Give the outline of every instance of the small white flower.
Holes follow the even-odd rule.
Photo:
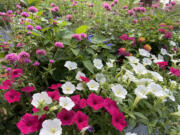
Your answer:
[[[136,78],[132,72],[128,70],[126,70],[126,71],[122,78],[124,80],[122,81],[127,81],[129,79],[131,81],[135,81],[136,79]]]
[[[148,58],[143,58],[143,65],[151,65],[152,63],[152,61]]]
[[[176,46],[176,43],[174,41],[170,41],[170,45],[172,46]]]
[[[96,73],[96,80],[101,83],[105,83],[106,82],[106,78],[105,77],[102,73],[98,73],[97,75]]]
[[[87,83],[87,85],[89,89],[89,90],[96,91],[97,91],[99,87],[99,83],[95,82],[97,81],[91,80]]]
[[[73,94],[75,90],[75,86],[70,82],[67,82],[62,85],[62,89],[64,94]]]
[[[82,89],[83,91],[83,83],[78,83],[76,89],[81,91]]]
[[[162,82],[163,81],[163,77],[158,73],[157,72],[149,71],[149,74],[150,72],[153,77],[153,79],[157,80]]]
[[[149,92],[150,92],[156,96],[158,97],[162,97],[166,96],[166,93],[165,93],[160,85],[155,83],[150,83],[147,88]]]
[[[98,69],[102,69],[103,68],[103,64],[101,59],[94,59],[93,62],[94,66]]]
[[[81,77],[80,79],[81,76],[86,77],[85,74],[80,71],[78,71],[76,75],[76,79],[80,81],[81,81]]]
[[[133,64],[130,65],[133,67],[133,68],[136,74],[142,74],[143,75],[147,73],[147,69],[144,67],[145,66],[139,63],[137,65]]]
[[[66,61],[65,65],[63,65],[67,68],[69,69],[67,70],[72,70],[77,69],[77,63],[75,62],[70,61]]]
[[[150,53],[144,49],[139,49],[139,52],[141,56],[150,57]]]
[[[162,55],[158,54],[158,59],[164,61],[164,57]]]
[[[118,97],[122,99],[125,99],[127,94],[126,88],[125,90],[120,84],[117,84],[111,87],[111,88],[116,97]]]
[[[178,105],[178,114],[180,117],[180,105]]]
[[[138,135],[135,133],[127,132],[125,135]]]
[[[151,55],[152,59],[156,59],[158,58],[154,55]]]
[[[58,119],[56,118],[52,120],[45,120],[42,124],[42,129],[40,131],[39,135],[61,135],[62,133],[61,121]]]
[[[59,100],[59,105],[69,111],[70,110],[75,106],[75,103],[70,99],[72,98],[66,97],[60,97]]]
[[[161,48],[161,54],[163,55],[167,55],[168,54],[166,50],[167,49]]]
[[[129,62],[133,64],[138,63],[139,63],[139,59],[135,58],[137,57],[131,56],[129,56],[125,58],[128,58]]]
[[[170,81],[171,85],[172,85],[176,86],[177,84],[177,82],[173,80],[170,79]]]
[[[135,89],[135,93],[137,97],[142,98],[147,98],[146,94],[148,93],[147,87],[146,87],[143,85],[137,85],[139,86]]]
[[[32,98],[33,98],[31,103],[34,107],[39,108],[37,107],[42,107],[42,108],[46,106],[47,105],[52,103],[52,99],[48,96],[47,92],[40,92],[42,93],[37,93],[32,96]]]
[[[143,79],[138,79],[134,81],[137,85],[147,85],[155,81],[151,80],[153,79],[141,78]]]
[[[166,88],[165,88],[164,92],[166,93],[170,100],[171,99],[173,101],[175,101],[175,96],[174,98],[173,92]]]
[[[106,64],[108,67],[108,68],[112,68],[113,66],[114,61],[116,60],[113,59],[109,59],[108,63],[107,61]]]

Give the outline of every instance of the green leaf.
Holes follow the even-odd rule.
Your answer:
[[[83,61],[84,66],[92,73],[94,74],[94,67],[91,61],[90,60],[87,60]]]
[[[71,49],[72,53],[76,56],[79,54],[80,50],[78,49]]]
[[[97,44],[103,44],[104,42],[105,40],[106,42],[106,38],[104,36],[100,35],[95,35],[95,36],[91,38],[92,43]]]
[[[148,118],[143,115],[143,114],[138,112],[134,112],[135,115],[143,119],[149,120],[148,119]]]
[[[75,30],[75,33],[79,34],[84,33],[86,33],[88,28],[88,26],[87,25],[83,25],[79,27]]]

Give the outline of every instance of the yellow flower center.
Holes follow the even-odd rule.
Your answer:
[[[50,132],[54,134],[56,132],[55,128],[51,128]]]
[[[116,91],[117,95],[120,95],[121,94],[120,90],[118,90]]]
[[[90,87],[93,88],[95,87],[94,84],[91,84]]]
[[[70,89],[70,87],[67,87],[66,90],[69,91]]]

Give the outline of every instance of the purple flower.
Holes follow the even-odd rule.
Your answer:
[[[55,44],[53,44],[57,47],[62,48],[64,47],[63,43],[59,42],[55,42]]]
[[[29,17],[29,14],[27,12],[23,12],[20,14],[24,17]]]
[[[128,14],[131,15],[135,15],[135,14],[134,10],[128,10]]]
[[[33,26],[31,25],[27,25],[27,29],[29,30],[33,30]]]
[[[88,39],[90,43],[92,42],[91,37],[94,37],[94,35],[88,35]]]
[[[38,11],[38,9],[33,6],[32,6],[28,8],[28,12],[29,11],[33,13],[39,12]]]
[[[42,28],[42,27],[38,25],[34,28],[36,28],[36,30],[41,30]]]
[[[33,64],[33,66],[39,66],[41,64],[37,61],[36,60]]]
[[[55,60],[51,59],[50,58],[49,63],[54,63],[54,61]]]
[[[7,10],[9,11],[6,13],[11,14],[14,12],[12,10]]]
[[[5,57],[5,61],[6,60],[12,63],[16,62],[18,59],[18,57],[16,53],[9,53],[11,54],[7,54]]]
[[[46,51],[42,49],[38,49],[40,50],[36,50],[36,54],[39,55],[43,56],[46,55]]]

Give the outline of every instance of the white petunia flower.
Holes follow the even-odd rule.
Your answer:
[[[72,70],[77,69],[77,63],[75,62],[70,61],[66,61],[65,65],[63,65],[67,68],[69,69],[67,70]]]
[[[102,73],[98,73],[97,75],[96,73],[96,80],[101,83],[105,83],[106,82],[106,78],[105,77]]]
[[[106,64],[108,67],[108,68],[112,68],[113,66],[114,61],[116,60],[113,59],[109,59],[108,63],[107,61]]]
[[[177,44],[173,41],[170,41],[170,45],[175,47],[176,45]]]
[[[175,101],[175,96],[174,98],[173,92],[166,88],[165,89],[164,91],[169,98],[170,99],[173,101]]]
[[[122,78],[124,82],[125,81],[130,80],[131,81],[135,81],[136,79],[136,78],[132,72],[128,70],[126,70],[126,71]]]
[[[80,71],[78,71],[76,75],[76,79],[80,81],[81,81],[81,77],[80,79],[81,76],[86,77],[85,74]]]
[[[163,81],[163,77],[158,73],[157,72],[149,71],[149,72],[153,77],[153,79],[157,80],[162,82]]]
[[[129,60],[130,63],[134,64],[139,63],[139,59],[135,58],[137,57],[131,56],[127,56],[129,57],[125,57]]]
[[[31,103],[34,107],[39,108],[37,107],[42,107],[42,108],[46,106],[47,105],[52,103],[52,99],[48,96],[47,92],[40,92],[42,93],[37,93],[32,96],[32,98],[33,98]]]
[[[176,86],[177,84],[177,82],[173,80],[170,79],[170,81],[171,85],[172,85]]]
[[[75,90],[75,86],[70,82],[67,82],[62,85],[62,89],[64,94],[73,94]]]
[[[125,135],[138,135],[135,133],[127,132]]]
[[[143,66],[145,65],[143,65],[139,63],[137,65],[133,64],[130,65],[133,67],[133,71],[134,70],[136,74],[142,74],[143,75],[147,73],[147,69]]]
[[[147,87],[146,87],[143,85],[137,85],[139,86],[135,89],[135,93],[138,98],[142,99],[143,98],[147,98],[147,96],[146,96],[148,92]]]
[[[180,117],[180,105],[178,105],[178,114]]]
[[[143,79],[138,79],[134,81],[137,85],[147,85],[155,81],[151,80],[153,79],[141,78]]]
[[[46,120],[42,123],[42,127],[40,131],[39,135],[61,135],[62,133],[61,121],[58,119],[56,118],[52,120]]]
[[[161,54],[163,55],[167,55],[168,54],[166,50],[167,49],[161,48]]]
[[[72,98],[66,97],[60,97],[59,100],[59,105],[69,111],[70,110],[75,106],[75,103],[70,99]]]
[[[158,59],[164,61],[164,57],[162,55],[158,54]]]
[[[149,92],[150,92],[156,96],[159,97],[165,97],[166,95],[166,93],[165,93],[160,85],[155,83],[150,83],[147,88]]]
[[[125,90],[120,84],[117,84],[111,87],[111,88],[116,97],[118,97],[122,99],[125,99],[127,94],[126,88]]]
[[[152,63],[152,61],[148,58],[143,58],[143,65],[151,65]]]
[[[144,49],[139,49],[139,52],[141,56],[150,57],[150,53]]]
[[[94,59],[93,62],[94,66],[98,69],[102,69],[103,68],[103,64],[101,59]]]
[[[97,81],[91,80],[87,83],[87,85],[89,89],[89,90],[96,91],[97,91],[99,87],[99,83],[95,82]]]
[[[82,89],[83,91],[83,83],[78,83],[76,89],[81,91]]]

